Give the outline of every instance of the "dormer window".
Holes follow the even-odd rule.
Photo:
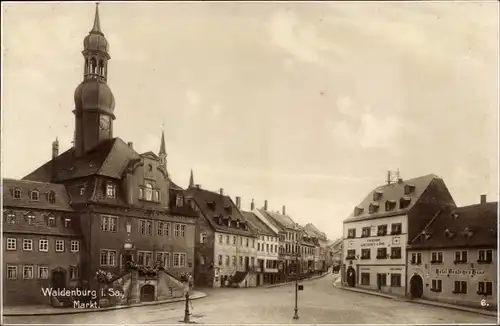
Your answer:
[[[458,219],[459,215],[459,214],[454,212],[452,213],[451,214],[451,218],[455,220]]]
[[[471,228],[467,227],[466,227],[463,232],[462,234],[465,238],[469,238],[473,236],[473,230]]]
[[[32,212],[28,212],[25,216],[26,223],[30,225],[34,224],[35,216]]]
[[[85,186],[80,186],[79,188],[79,192],[80,196],[83,196],[85,192]]]
[[[408,207],[411,201],[411,198],[409,197],[401,197],[400,200],[400,204],[399,202],[400,209],[402,209]]]
[[[54,202],[55,204],[55,193],[54,191],[50,191],[47,195],[48,202],[53,204]]]
[[[450,231],[452,230],[446,229],[444,232],[446,237],[450,239],[453,238],[454,234],[455,236],[454,232]]]
[[[153,191],[153,186],[149,183],[147,183],[144,190],[144,196],[143,198],[148,201],[152,201]]]
[[[232,212],[232,207],[228,205],[229,206],[225,206],[225,211],[229,214],[233,213]]]
[[[207,205],[212,211],[215,211],[215,206],[216,206],[214,201],[209,201],[208,200]]]
[[[106,196],[109,198],[115,198],[116,193],[116,189],[115,185],[111,184],[107,184],[106,187]]]
[[[56,225],[55,221],[55,217],[53,216],[48,216],[47,219],[47,225],[50,227],[55,227]]]
[[[354,210],[354,216],[358,216],[362,214],[364,210],[364,209],[359,207],[355,207]]]
[[[388,211],[389,211],[395,208],[396,204],[396,201],[391,200],[387,200],[385,203],[385,210]]]
[[[415,189],[415,186],[410,184],[406,184],[404,187],[404,194],[407,195],[413,193]]]
[[[377,201],[381,199],[383,194],[381,191],[375,191],[373,194],[373,201]]]
[[[69,218],[64,218],[64,227],[67,228],[71,228],[71,219]]]
[[[159,190],[153,190],[153,201],[158,202],[160,201],[160,195]]]
[[[15,213],[11,212],[8,212],[4,215],[6,215],[6,219],[8,224],[15,224],[16,222],[16,217]]]
[[[181,195],[177,195],[176,198],[176,207],[183,207],[184,203],[184,199]]]
[[[239,228],[240,227],[240,223],[239,220],[236,220],[236,228]]]
[[[218,224],[221,225],[222,225],[222,218],[220,217],[218,217]]]
[[[378,203],[371,203],[369,207],[369,212],[370,214],[377,213],[379,208],[379,207]]]
[[[21,189],[17,188],[16,187],[13,191],[13,198],[16,199],[20,199],[21,197]]]
[[[38,201],[39,199],[39,192],[36,190],[32,190],[30,193],[30,200],[34,201]]]

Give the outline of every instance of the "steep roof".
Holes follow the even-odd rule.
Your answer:
[[[478,247],[483,246],[488,247],[497,246],[497,230],[498,202],[492,202],[490,203],[478,204],[456,208],[450,207],[444,209],[437,214],[426,227],[418,237],[411,239],[410,248],[455,248]]]
[[[73,211],[70,205],[70,199],[64,185],[51,183],[23,180],[7,179],[3,179],[3,203],[4,207],[15,207],[33,209],[42,209],[60,211]],[[31,191],[35,190],[39,192],[39,197],[37,201],[32,201],[29,196]],[[14,199],[14,192],[15,188],[21,190],[21,195],[20,199]],[[49,202],[49,193],[53,193],[54,197],[54,202]]]
[[[255,236],[251,226],[244,217],[233,202],[230,197],[196,187],[191,187],[186,190],[187,197],[194,199],[202,213],[213,228],[217,231],[231,234],[235,234],[245,236]],[[242,228],[228,227],[227,225],[215,223],[218,217],[225,219],[230,219],[234,221],[242,221],[248,224],[248,230],[240,229]]]
[[[392,216],[406,214],[416,203],[433,180],[441,178],[433,174],[427,175],[390,184],[377,187],[368,194],[360,204],[356,206],[348,218],[343,223],[350,222],[378,217]],[[378,211],[371,213],[370,207],[378,208]],[[386,205],[387,201],[391,204],[390,209],[386,210]]]
[[[271,211],[264,211],[273,219],[280,224],[285,228],[291,229],[295,229],[296,227],[296,223],[287,215],[283,215],[279,213]]]
[[[271,224],[275,227],[281,232],[284,232],[286,229],[286,227],[277,221],[272,217],[269,215],[267,211],[262,208],[261,209],[257,209],[264,218]]]
[[[71,148],[54,159],[49,161],[23,178],[23,180],[30,180],[44,182],[57,182],[84,177],[92,175],[100,175],[120,179],[130,160],[139,158],[139,154],[127,145],[124,141],[119,138],[115,138],[110,140],[105,141],[82,157],[74,157],[74,148]]]
[[[241,211],[241,212],[246,220],[250,223],[259,234],[259,235],[263,235],[276,237],[277,235],[276,233],[263,222],[253,213],[251,212]]]
[[[323,240],[326,240],[327,238],[326,234],[323,232],[322,232],[315,226],[311,223],[309,223],[304,226],[304,228],[307,230],[312,232],[313,233],[319,238]]]

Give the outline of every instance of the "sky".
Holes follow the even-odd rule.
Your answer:
[[[158,151],[162,129],[165,133],[169,172],[175,182],[184,187],[188,185],[190,169],[194,171],[195,182],[207,189],[242,197],[242,209],[249,209],[252,197],[259,208],[267,199],[271,210],[280,210],[284,204],[288,214],[299,224],[312,223],[333,239],[342,236],[342,222],[371,190],[385,182],[388,170],[399,169],[403,180],[433,173],[443,178],[458,205],[478,204],[481,194],[487,194],[489,201],[498,200],[498,2],[476,2],[471,3],[362,3],[358,2],[250,3],[103,3],[99,6],[102,30],[110,44],[108,83],[116,99],[114,135],[133,143],[137,152]],[[51,158],[51,142],[58,136],[61,153],[71,147],[74,125],[74,91],[83,78],[83,39],[92,28],[95,6],[91,3],[2,3],[3,22],[2,167],[4,177],[21,178]]]

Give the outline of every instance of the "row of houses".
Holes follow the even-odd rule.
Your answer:
[[[343,286],[364,288],[368,290],[384,292],[416,299],[420,298],[470,306],[493,308],[497,307],[497,275],[498,267],[497,254],[498,202],[487,202],[486,195],[481,195],[479,203],[469,206],[457,207],[443,180],[437,176],[432,174],[408,180],[398,180],[376,188],[367,195],[361,203],[354,208],[351,216],[343,222],[343,232],[344,236],[341,274]]]
[[[186,275],[194,276],[194,284],[214,286],[252,286],[283,281],[293,272],[310,273],[325,270],[329,265],[326,236],[311,224],[301,227],[286,214],[284,206],[281,213],[269,211],[266,201],[263,208],[255,208],[253,203],[248,211],[241,210],[241,198],[232,199],[222,191],[212,192],[194,184],[192,174],[188,189],[177,186],[168,171],[165,138],[162,133],[159,152],[138,153],[132,144],[112,135],[116,118],[115,99],[107,82],[110,61],[109,44],[102,31],[97,5],[93,26],[83,43],[83,79],[74,92],[75,107],[73,111],[75,125],[73,146],[60,154],[57,138],[52,144],[50,159],[21,179],[3,179],[3,304],[48,304],[60,306],[71,305],[78,293],[97,293],[99,298],[83,295],[79,301],[99,300],[99,305],[125,304],[170,298],[183,294]],[[113,298],[99,296],[102,286],[115,288],[124,294],[118,303]],[[47,295],[44,289],[70,290]]]

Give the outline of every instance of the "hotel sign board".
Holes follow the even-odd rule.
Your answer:
[[[444,275],[461,275],[468,276],[483,275],[485,271],[473,268],[471,269],[464,269],[444,268],[437,268],[435,273],[439,276]]]
[[[386,244],[379,239],[367,239],[366,242],[361,244],[361,247],[382,247]]]

